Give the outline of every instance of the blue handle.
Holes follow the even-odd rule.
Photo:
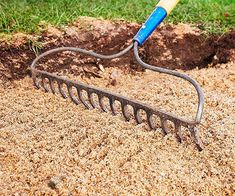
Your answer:
[[[164,8],[160,7],[157,7],[150,16],[145,23],[141,28],[134,38],[134,41],[137,41],[139,45],[142,45],[148,38],[153,32],[161,23],[167,16],[167,12]]]

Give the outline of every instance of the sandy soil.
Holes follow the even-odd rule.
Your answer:
[[[102,113],[97,110],[85,110],[83,106],[76,106],[72,102],[34,88],[31,79],[27,77],[7,87],[0,87],[0,195],[58,194],[63,195],[161,195],[171,194],[200,195],[233,195],[235,188],[235,114],[235,64],[227,64],[212,68],[198,70],[184,71],[195,79],[202,85],[205,92],[206,100],[205,112],[202,124],[199,127],[205,148],[202,152],[198,152],[185,131],[183,144],[178,144],[172,133],[164,138],[159,129],[155,132],[149,131],[146,125],[142,124],[136,126],[133,121],[125,122],[121,116],[113,116],[108,113]],[[185,117],[193,117],[196,107],[195,93],[191,87],[182,81],[164,75],[148,72],[133,74],[129,74],[118,68],[107,68],[101,73],[101,78],[84,78],[69,76],[77,79],[81,79],[87,83],[97,85],[150,104]],[[110,77],[114,72],[118,73],[114,87]]]

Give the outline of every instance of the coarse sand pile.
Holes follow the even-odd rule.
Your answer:
[[[235,64],[228,64],[212,68],[198,70],[184,71],[202,84],[206,100],[205,111],[202,124],[199,126],[200,132],[205,148],[202,152],[198,152],[185,131],[183,144],[179,144],[171,133],[164,137],[161,133],[160,129],[155,132],[149,130],[146,124],[135,125],[134,121],[125,122],[121,116],[113,116],[109,113],[102,113],[98,110],[85,110],[82,105],[77,106],[70,101],[54,95],[35,89],[29,76],[7,87],[0,87],[0,195],[28,195],[32,194],[39,195],[43,194],[78,195],[162,195],[174,194],[197,195],[233,195],[235,188],[235,78]],[[196,111],[196,94],[191,86],[178,79],[160,74],[156,74],[149,71],[136,74],[127,74],[117,68],[106,68],[101,78],[81,79],[87,83],[100,86],[121,94],[147,103],[186,118],[193,118]],[[115,87],[110,83],[110,75],[115,71],[118,75]]]

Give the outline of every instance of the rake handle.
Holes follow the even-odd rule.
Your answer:
[[[144,23],[139,31],[134,38],[134,41],[137,41],[139,45],[142,45],[148,38],[153,32],[172,11],[179,1],[180,0],[161,0],[158,4],[157,6],[145,23]]]

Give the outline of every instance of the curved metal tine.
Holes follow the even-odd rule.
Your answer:
[[[99,103],[100,107],[101,108],[103,112],[108,112],[108,110],[104,104],[103,100],[104,98],[102,95],[98,94]]]
[[[78,100],[74,95],[72,91],[72,86],[68,85],[67,86],[69,94],[69,96],[73,102],[77,105],[79,105],[80,102]]]
[[[47,78],[43,76],[42,77],[42,87],[44,88],[45,92],[49,92],[49,89],[45,81]]]
[[[128,107],[125,103],[121,103],[122,112],[124,117],[126,120],[126,121],[130,121],[131,118],[128,112],[128,108],[126,107]]]
[[[97,108],[98,107],[94,100],[92,95],[94,94],[88,91],[88,98],[90,103],[93,108]]]
[[[83,105],[88,109],[91,109],[89,105],[85,100],[82,94],[82,90],[77,88],[76,87],[78,95],[78,96]]]
[[[137,123],[137,124],[141,124],[143,122],[143,118],[142,120],[140,113],[140,109],[136,108],[134,110],[134,116]]]
[[[118,113],[116,110],[114,105],[115,101],[114,99],[110,98],[109,99],[109,100],[111,111],[113,115],[117,115]]]
[[[35,81],[35,85],[39,90],[41,87],[40,82],[38,78],[38,81],[36,81],[37,79]]]
[[[199,137],[198,129],[194,126],[193,126],[189,127],[189,128],[193,142],[195,143],[198,150],[201,151],[202,151],[204,147],[203,148],[203,144],[200,138]]]
[[[39,81],[40,77],[39,77],[34,73],[33,72],[32,76],[34,84],[39,90],[40,88]]]
[[[169,128],[167,122],[168,121],[164,118],[161,118],[161,125],[163,132],[163,134],[168,135],[166,134],[170,133]]]
[[[53,80],[50,76],[49,80],[50,88],[51,88],[51,92],[54,94],[56,94],[56,92],[54,84],[54,78]]]
[[[63,98],[66,99],[68,98],[63,89],[62,88],[63,83],[60,81],[58,81],[58,83],[59,91]]]
[[[182,143],[183,138],[182,135],[182,131],[181,133],[182,129],[181,131],[181,126],[179,122],[174,122],[175,127],[175,131],[176,137],[178,141],[178,142]]]
[[[47,91],[45,87],[45,80],[43,76],[41,78],[41,85],[42,87],[45,91],[46,93]]]
[[[156,130],[157,129],[156,125],[153,120],[153,114],[149,113],[147,113],[147,119],[149,127],[153,130]]]

